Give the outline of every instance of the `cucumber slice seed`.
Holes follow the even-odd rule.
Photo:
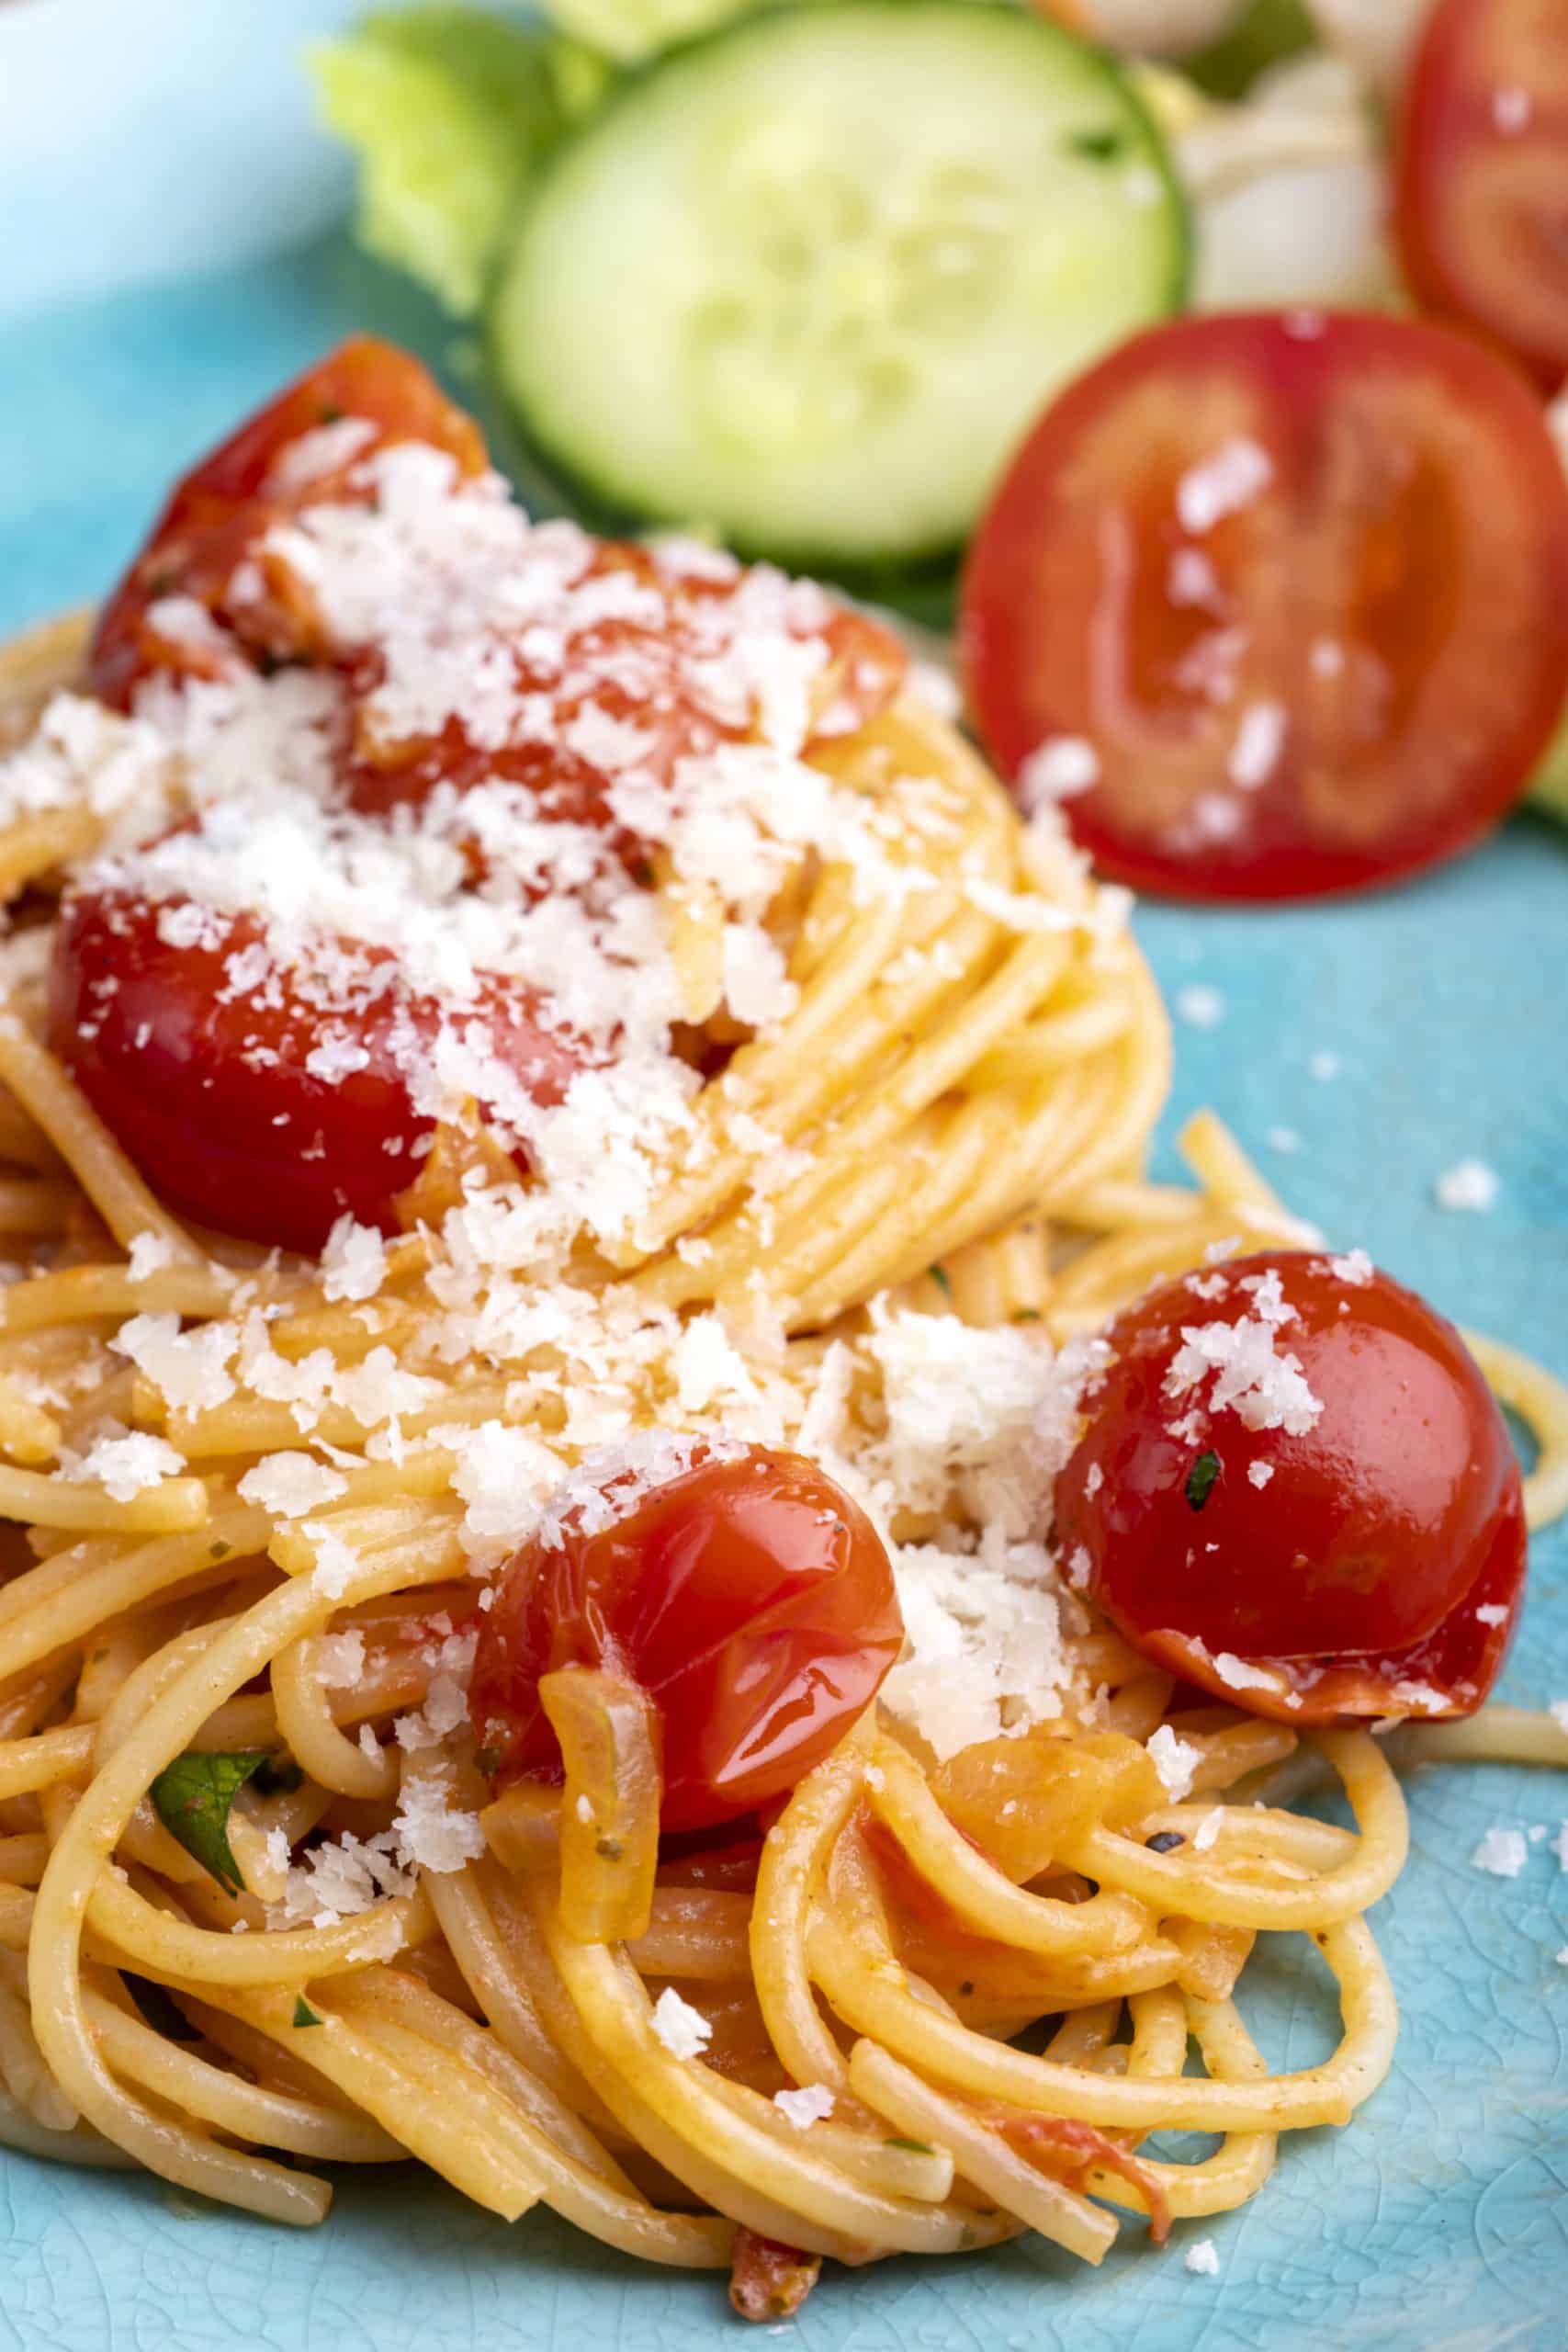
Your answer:
[[[917,561],[957,546],[1021,435],[1059,386],[1120,338],[1180,302],[1189,258],[1185,211],[1159,135],[1116,67],[1038,16],[982,0],[847,0],[745,19],[649,68],[554,158],[528,204],[491,322],[500,375],[527,435],[602,505],[645,521],[705,524],[747,551],[831,567]]]

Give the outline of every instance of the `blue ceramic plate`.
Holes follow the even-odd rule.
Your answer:
[[[344,175],[310,128],[292,61],[299,37],[349,13],[327,0],[0,0],[0,631],[96,594],[130,551],[173,472],[344,330],[364,326],[406,339],[464,390],[465,356],[436,317],[355,255],[341,232]],[[828,2278],[793,2329],[801,2352],[1299,2352],[1336,2346],[1435,2352],[1559,2352],[1568,2340],[1568,1881],[1543,1837],[1517,1882],[1483,1875],[1467,1858],[1490,1825],[1560,1826],[1568,1779],[1492,1769],[1430,1770],[1412,1784],[1413,1861],[1374,1921],[1404,2010],[1394,2074],[1349,2130],[1287,2140],[1275,2180],[1246,2211],[1212,2223],[1219,2276],[1188,2274],[1180,2240],[1156,2253],[1134,2223],[1099,2274],[1027,2244],[939,2267],[903,2261]],[[1396,896],[1356,905],[1233,916],[1145,908],[1138,927],[1168,998],[1200,981],[1224,994],[1217,1027],[1179,1026],[1177,1092],[1163,1136],[1196,1105],[1213,1104],[1301,1210],[1469,1322],[1568,1370],[1568,837],[1522,819],[1480,855]],[[539,2214],[509,2230],[412,2169],[344,2178],[328,2224],[299,2236],[205,2206],[145,2178],[79,2176],[17,2156],[0,2159],[0,2352],[210,2352],[241,2346],[299,2352],[674,2352],[738,2338],[718,2282],[641,2269]],[[1333,2044],[1333,2007],[1314,1960],[1268,1939],[1247,1980],[1247,2011],[1277,2065],[1308,2065]],[[1504,1694],[1527,1704],[1568,1693],[1568,1530],[1537,1543],[1530,1601]],[[1444,1215],[1433,1204],[1437,1174],[1471,1155],[1497,1169],[1501,1195],[1489,1216]],[[1279,1127],[1300,1134],[1298,1153],[1269,1148]]]

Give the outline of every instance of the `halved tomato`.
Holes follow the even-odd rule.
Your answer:
[[[370,496],[346,481],[354,465],[373,450],[412,440],[431,445],[453,458],[461,477],[477,476],[488,464],[484,440],[473,420],[449,401],[428,372],[409,355],[372,336],[353,336],[253,416],[176,485],[146,545],[101,613],[90,653],[91,684],[102,700],[124,710],[139,681],[153,671],[191,669],[191,650],[160,634],[148,614],[163,599],[189,598],[227,621],[245,652],[266,662],[314,653],[310,604],[286,566],[267,575],[268,595],[226,610],[237,571],[248,561],[254,567],[264,534],[310,503]],[[290,470],[282,460],[314,435],[314,462]]]
[[[405,987],[389,956],[359,951],[363,1004],[352,1014],[330,1015],[312,1002],[305,981],[271,965],[260,924],[107,888],[82,890],[66,899],[51,971],[50,1035],[90,1102],[166,1203],[208,1226],[266,1244],[318,1251],[342,1213],[393,1231],[395,1196],[416,1177],[435,1123],[416,1108],[410,1054],[430,1050],[443,1023],[439,1006]],[[491,981],[472,1011],[500,1074],[541,1103],[558,1103],[586,1056],[546,1017],[537,999],[513,982]],[[265,977],[244,988],[233,979],[248,953]]]
[[[1513,803],[1551,733],[1568,685],[1568,483],[1539,404],[1515,372],[1468,337],[1423,322],[1289,312],[1188,319],[1145,334],[1077,382],[1047,413],[1013,463],[972,548],[962,592],[962,650],[971,700],[991,753],[1021,790],[1075,787],[1063,808],[1073,831],[1104,870],[1139,886],[1193,898],[1251,899],[1309,896],[1376,885],[1450,856],[1479,840]]]
[[[1560,0],[1440,0],[1428,21],[1404,93],[1396,150],[1398,234],[1406,276],[1424,306],[1478,328],[1516,355],[1552,390],[1568,376],[1568,10]]]

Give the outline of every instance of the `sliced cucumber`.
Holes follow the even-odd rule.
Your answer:
[[[491,320],[501,381],[530,437],[602,506],[639,519],[709,526],[744,550],[831,569],[907,562],[949,550],[964,537],[1012,447],[1055,390],[1114,342],[1180,301],[1189,261],[1185,210],[1159,135],[1121,73],[1102,56],[1029,11],[972,0],[847,0],[745,19],[646,70],[550,161],[529,199]]]

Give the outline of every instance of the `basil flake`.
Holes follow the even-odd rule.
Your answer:
[[[293,2027],[299,2030],[321,2026],[323,2021],[320,2015],[312,2010],[301,1995],[297,1996],[292,2020]]]
[[[1185,1495],[1190,1507],[1196,1512],[1203,1509],[1222,1471],[1221,1457],[1212,1450],[1199,1456],[1192,1464],[1185,1483]]]
[[[243,1881],[227,1838],[227,1822],[238,1792],[271,1760],[267,1751],[209,1754],[192,1751],[178,1758],[152,1781],[150,1792],[160,1820],[172,1836],[231,1894],[243,1890]]]

